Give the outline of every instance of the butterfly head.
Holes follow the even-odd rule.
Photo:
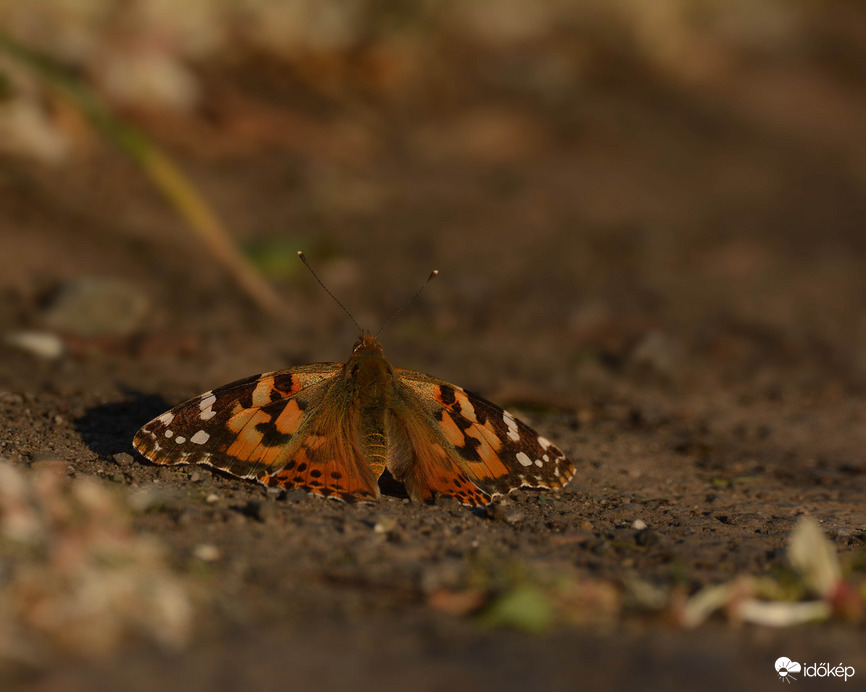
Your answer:
[[[383,349],[377,338],[365,330],[356,342],[353,348],[353,357],[359,357],[368,354],[374,354],[384,357]]]

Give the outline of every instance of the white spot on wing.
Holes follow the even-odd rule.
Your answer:
[[[214,417],[216,414],[212,407],[216,401],[216,397],[213,393],[209,393],[203,397],[199,404],[199,407],[201,411],[200,418],[203,420],[208,420]]]
[[[186,438],[182,436],[178,436],[175,438],[175,442],[180,445],[186,442]]]
[[[503,411],[503,420],[508,428],[507,437],[513,441],[519,441],[520,437],[516,420],[507,411]]]
[[[210,436],[208,433],[203,430],[198,430],[190,439],[191,442],[198,445],[202,445],[208,441]]]
[[[170,425],[173,421],[175,417],[174,413],[172,411],[168,411],[158,416],[156,420],[166,426]]]
[[[169,429],[165,430],[164,434],[166,438],[169,438],[173,437],[174,433],[172,430],[167,430]]]
[[[516,454],[516,458],[519,463],[523,466],[531,466],[534,462],[523,452],[521,451]]]
[[[536,459],[534,462],[537,467],[542,467],[543,463],[541,459]]]
[[[548,439],[542,436],[539,436],[538,439],[539,444],[541,445],[543,449],[547,450],[552,444]]]

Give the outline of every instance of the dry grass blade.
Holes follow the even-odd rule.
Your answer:
[[[287,311],[285,303],[273,289],[239,251],[229,234],[216,215],[174,163],[162,151],[147,142],[136,158],[156,186],[171,202],[215,257],[232,274],[239,285],[264,311],[277,317],[286,317]]]
[[[30,70],[83,113],[91,125],[137,163],[158,190],[180,214],[210,252],[232,275],[238,284],[261,309],[276,317],[286,317],[288,310],[282,299],[240,252],[216,214],[172,160],[141,132],[111,115],[94,94],[63,66],[47,56],[21,44],[0,31],[0,50]]]

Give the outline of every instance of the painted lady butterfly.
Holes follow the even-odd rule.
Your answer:
[[[269,486],[307,489],[310,493],[352,501],[371,501],[379,498],[378,479],[387,467],[394,479],[403,482],[412,500],[427,502],[438,496],[453,497],[465,505],[485,505],[494,497],[520,487],[559,489],[569,483],[576,469],[561,450],[503,409],[457,386],[418,372],[391,367],[376,337],[364,333],[357,342],[347,363],[318,363],[258,375],[229,384],[192,399],[155,418],[136,434],[133,444],[144,457],[158,464],[202,464]]]
[[[132,445],[146,458],[158,464],[203,464],[271,487],[302,488],[314,494],[351,501],[376,501],[380,496],[378,480],[386,468],[415,501],[428,502],[437,497],[453,497],[465,505],[482,505],[518,487],[559,489],[569,483],[576,469],[561,450],[503,409],[455,385],[415,371],[391,367],[377,338],[363,331],[347,363],[319,363],[270,372],[231,383],[185,402],[149,422],[137,432]]]

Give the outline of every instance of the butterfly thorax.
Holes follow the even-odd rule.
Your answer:
[[[381,345],[374,336],[364,333],[356,343],[352,356],[343,368],[343,376],[351,388],[358,404],[361,409],[378,409],[382,411],[390,409],[396,385],[396,377],[392,367],[385,357]]]

